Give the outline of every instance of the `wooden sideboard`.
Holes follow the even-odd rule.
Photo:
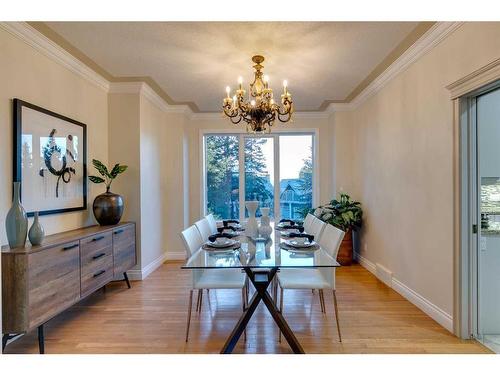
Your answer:
[[[2,247],[2,350],[10,339],[38,327],[40,353],[44,353],[44,337],[43,324],[52,318],[110,282],[122,276],[130,289],[127,271],[136,265],[135,223],[122,223],[114,226],[92,226],[47,236],[42,245],[11,249],[7,246]]]

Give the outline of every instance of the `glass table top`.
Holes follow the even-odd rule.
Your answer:
[[[288,239],[282,237],[279,230],[274,229],[270,239],[266,240],[262,238],[253,239],[248,237],[243,234],[233,239],[240,241],[241,245],[240,249],[223,251],[221,250],[205,250],[201,248],[181,267],[184,269],[206,269],[229,268],[306,268],[329,267],[339,267],[339,263],[330,256],[327,251],[318,246],[317,250],[288,250],[279,245]]]

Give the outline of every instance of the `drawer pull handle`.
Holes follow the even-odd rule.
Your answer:
[[[79,244],[74,244],[69,246],[63,247],[63,251],[65,251],[75,248],[79,246]]]
[[[125,229],[120,229],[115,231],[114,230],[114,234],[119,234],[125,231],[123,230]]]
[[[105,236],[98,236],[100,237],[96,237],[91,240],[94,242],[101,240],[105,238]]]
[[[93,260],[95,260],[100,258],[106,255],[106,253],[100,253],[100,254],[93,256]]]
[[[94,279],[95,278],[105,273],[106,271],[107,270],[102,270],[98,272],[93,275]]]

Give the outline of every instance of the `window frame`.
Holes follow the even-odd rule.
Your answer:
[[[206,158],[206,136],[234,136],[238,137],[239,145],[239,203],[240,206],[239,219],[242,223],[246,219],[244,206],[245,200],[245,175],[244,138],[249,137],[259,138],[268,137],[274,139],[274,206],[274,213],[275,219],[281,218],[280,205],[280,188],[279,184],[280,178],[280,163],[279,156],[280,144],[279,142],[280,136],[293,136],[308,135],[312,136],[313,183],[312,204],[313,207],[317,207],[320,194],[319,179],[319,167],[320,161],[318,157],[319,153],[319,129],[315,128],[308,128],[304,129],[273,129],[271,134],[249,134],[243,131],[236,131],[232,129],[200,129],[199,136],[199,148],[201,151],[199,157],[201,190],[200,193],[200,217],[207,215]]]

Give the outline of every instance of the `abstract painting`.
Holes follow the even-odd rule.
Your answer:
[[[31,215],[37,211],[42,215],[87,209],[86,143],[86,125],[82,123],[64,116],[18,99],[14,99],[14,181],[21,181],[21,200],[26,211]]]

